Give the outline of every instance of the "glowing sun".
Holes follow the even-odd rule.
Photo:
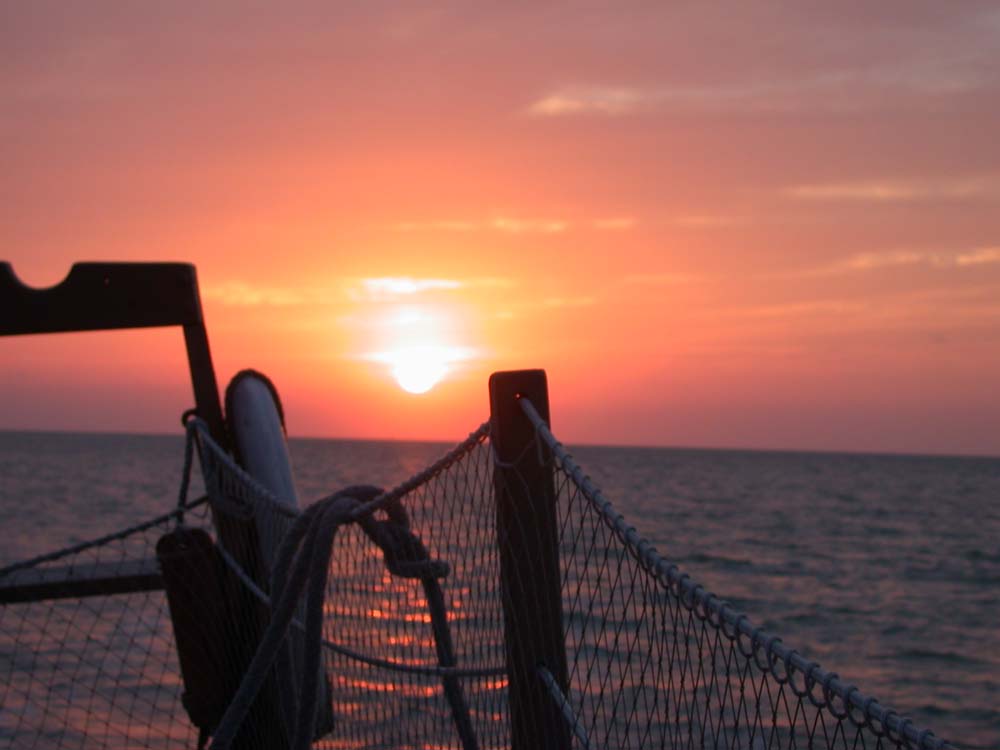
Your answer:
[[[441,347],[412,347],[392,352],[389,356],[392,375],[403,390],[413,394],[425,393],[435,386],[449,371],[448,363],[451,358],[448,351]]]
[[[376,320],[376,328],[383,334],[380,349],[360,355],[363,359],[380,364],[401,389],[411,394],[425,394],[447,377],[462,369],[465,363],[479,356],[478,350],[454,345],[448,340],[455,337],[455,316],[445,314],[441,311],[413,305],[396,308]]]

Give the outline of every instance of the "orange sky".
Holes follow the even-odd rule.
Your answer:
[[[0,13],[0,255],[30,284],[54,284],[75,260],[185,260],[197,264],[217,371],[222,381],[248,365],[272,375],[282,393],[293,435],[454,439],[487,417],[486,378],[495,369],[544,366],[549,372],[555,431],[568,442],[1000,454],[1000,145],[1000,13],[994,3],[898,3],[719,5],[701,3],[577,8],[551,5],[329,8],[327,3],[284,7],[237,3],[185,10],[136,4],[8,3]],[[0,367],[0,427],[173,431],[190,398],[179,331],[162,331],[5,339]],[[390,374],[393,351],[436,346],[451,352],[450,371],[428,394],[402,392]]]

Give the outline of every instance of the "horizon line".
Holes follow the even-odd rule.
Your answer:
[[[812,455],[875,456],[905,458],[939,458],[1000,460],[1000,454],[943,452],[917,452],[901,450],[876,450],[872,451],[824,448],[755,447],[741,446],[718,446],[636,443],[601,443],[581,441],[560,442],[571,447],[706,452],[784,453]],[[0,427],[0,434],[100,435],[128,437],[172,437],[183,438],[184,432],[127,431],[119,430],[84,430],[68,428],[32,428]],[[427,439],[388,437],[371,437],[367,438],[343,436],[299,435],[286,435],[287,440],[302,440],[344,442],[387,443],[419,443],[449,445],[462,441],[464,437],[448,439]]]

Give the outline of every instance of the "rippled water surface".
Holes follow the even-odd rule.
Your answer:
[[[748,613],[754,622],[888,704],[964,747],[1000,747],[1000,459],[978,459],[586,447],[574,451],[577,459],[646,538],[700,582]],[[174,503],[183,454],[181,438],[0,432],[0,524],[6,533],[0,552],[0,565],[107,532],[169,508]],[[293,440],[291,447],[301,497],[313,500],[343,485],[361,482],[391,485],[423,467],[446,449],[442,444]]]

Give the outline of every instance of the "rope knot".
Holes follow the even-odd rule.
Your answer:
[[[362,521],[361,525],[368,536],[382,551],[386,566],[391,573],[401,578],[414,579],[443,579],[450,573],[450,567],[447,562],[431,558],[426,547],[422,541],[406,524],[390,517],[389,520],[379,521],[371,519]]]

